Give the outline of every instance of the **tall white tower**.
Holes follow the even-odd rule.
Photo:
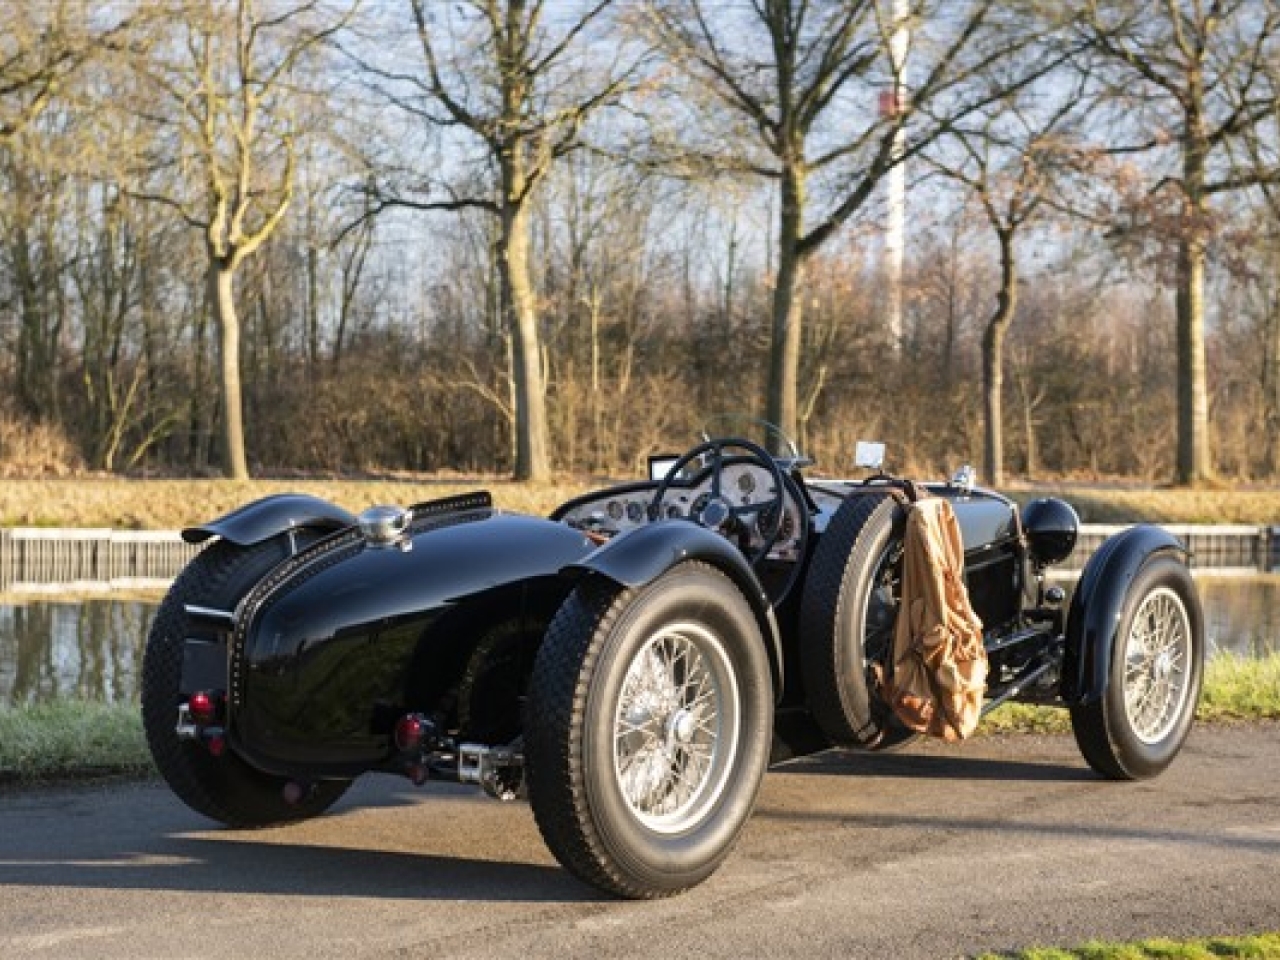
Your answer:
[[[884,246],[884,270],[887,287],[885,302],[885,325],[888,336],[895,351],[901,347],[903,336],[902,297],[902,280],[905,250],[906,169],[901,160],[906,146],[905,129],[898,129],[893,144],[893,156],[896,162],[886,177],[887,219]],[[889,53],[893,72],[893,87],[888,97],[882,96],[880,106],[882,116],[897,118],[906,107],[905,67],[910,38],[909,23],[909,0],[893,0],[892,12],[893,22]]]

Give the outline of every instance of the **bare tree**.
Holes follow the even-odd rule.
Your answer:
[[[417,169],[412,183],[389,184],[380,197],[380,205],[442,211],[482,210],[498,221],[497,258],[502,314],[512,337],[516,430],[515,478],[544,481],[550,472],[544,373],[537,304],[530,271],[530,201],[558,159],[583,146],[583,130],[596,112],[615,104],[632,76],[615,55],[591,45],[593,27],[600,23],[614,0],[593,0],[570,4],[549,4],[542,0],[480,0],[448,5],[409,0],[421,58],[421,70],[409,76],[366,65],[385,82],[394,104],[429,127],[461,132],[473,152],[460,164],[473,170],[469,185]]]
[[[1262,323],[1264,335],[1263,339],[1261,380],[1262,394],[1263,433],[1265,446],[1265,464],[1273,477],[1280,475],[1280,292],[1274,288],[1274,280],[1280,276],[1280,238],[1273,234],[1270,238],[1267,260],[1270,268],[1269,273],[1273,282]]]
[[[626,456],[625,441],[634,435],[626,428],[636,400],[631,395],[635,359],[647,332],[644,317],[645,287],[654,280],[646,250],[654,240],[655,214],[667,183],[595,152],[582,151],[558,166],[535,209],[535,258],[541,269],[537,284],[543,309],[551,401],[548,413],[562,442],[562,461],[567,468],[603,471]]]
[[[1280,183],[1280,164],[1241,166],[1237,159],[1249,154],[1248,142],[1274,135],[1273,92],[1267,84],[1267,67],[1280,53],[1280,6],[1273,0],[1162,0],[1158,2],[1101,3],[1089,0],[1074,21],[1110,78],[1103,100],[1119,107],[1127,128],[1108,144],[1113,152],[1146,154],[1161,176],[1152,191],[1154,208],[1163,197],[1176,206],[1173,217],[1155,221],[1176,234],[1177,422],[1177,480],[1190,486],[1210,479],[1214,473],[1211,453],[1205,336],[1205,272],[1215,216],[1215,201],[1219,196],[1263,183]]]
[[[913,0],[907,14],[882,0],[852,0],[839,4],[814,4],[804,0],[769,0],[744,6],[695,0],[665,0],[652,6],[649,21],[671,59],[692,82],[688,100],[705,90],[697,132],[714,131],[722,146],[703,136],[683,141],[685,155],[699,154],[714,166],[734,168],[778,184],[777,274],[773,291],[770,369],[765,418],[793,436],[798,430],[798,376],[802,339],[801,290],[806,263],[822,245],[867,204],[890,169],[910,159],[967,114],[1028,83],[1049,66],[1036,62],[1016,77],[1007,74],[996,89],[984,82],[992,65],[1013,55],[1023,42],[994,0],[944,4],[930,0]],[[906,58],[895,55],[894,41],[908,27],[913,41]],[[889,105],[878,113],[871,105],[883,94]]]
[[[0,207],[0,228],[4,236],[2,258],[7,280],[5,311],[14,317],[17,329],[13,349],[15,360],[15,394],[21,413],[35,420],[59,420],[62,407],[59,349],[68,319],[67,293],[61,279],[69,255],[61,242],[60,232],[68,195],[66,174],[32,160],[33,149],[0,149],[0,190],[5,198]]]
[[[84,95],[83,77],[88,67],[118,45],[126,21],[110,11],[86,19],[82,6],[65,0],[36,4],[8,4],[0,7],[0,189],[0,227],[18,332],[15,345],[17,399],[25,415],[56,420],[60,413],[58,349],[67,316],[65,290],[61,282],[65,256],[60,229],[69,184],[70,158],[82,153],[88,138],[74,112]],[[50,120],[56,104],[58,116]]]
[[[282,221],[294,196],[298,142],[302,134],[295,122],[295,99],[302,95],[299,74],[305,60],[344,25],[352,12],[332,13],[313,0],[289,4],[269,3],[262,13],[252,0],[210,4],[177,0],[152,13],[150,54],[139,62],[144,100],[133,107],[170,131],[161,153],[146,157],[131,190],[137,196],[173,207],[188,224],[202,232],[206,249],[208,294],[220,334],[224,467],[232,478],[247,479],[240,364],[241,324],[234,295],[237,270],[265,243]]]
[[[929,161],[945,176],[963,186],[970,200],[976,203],[996,239],[999,273],[995,307],[985,325],[982,340],[982,360],[984,439],[983,469],[987,482],[1000,487],[1004,482],[1003,400],[1004,367],[1004,343],[1018,306],[1019,264],[1017,247],[1018,235],[1044,213],[1053,194],[1056,174],[1071,167],[1078,151],[1067,137],[1082,99],[1083,77],[1073,84],[1059,83],[1056,98],[1037,90],[1035,97],[1011,96],[957,129],[957,137],[947,139]]]
[[[1269,102],[1269,116],[1259,119],[1259,135],[1245,138],[1243,145],[1244,156],[1238,158],[1244,178],[1256,180],[1263,201],[1262,256],[1271,269],[1263,269],[1271,281],[1263,310],[1262,366],[1261,377],[1263,424],[1266,438],[1265,463],[1273,476],[1280,474],[1280,292],[1273,286],[1280,275],[1280,178],[1274,174],[1280,170],[1280,56],[1271,56],[1266,63],[1266,96],[1259,99],[1264,103]]]
[[[67,0],[52,0],[46,3],[12,3],[0,7],[0,147],[6,146],[32,124],[45,111],[73,77],[104,48],[113,45],[123,29],[122,22],[110,16],[86,17],[83,5]]]

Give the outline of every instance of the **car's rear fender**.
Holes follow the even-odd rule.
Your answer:
[[[288,493],[270,496],[252,502],[208,523],[186,528],[181,533],[187,543],[201,543],[216,536],[240,546],[252,546],[286,531],[304,529],[330,532],[355,524],[356,518],[344,509],[328,501],[309,495]]]
[[[1106,691],[1117,630],[1130,586],[1145,564],[1155,557],[1172,555],[1186,563],[1188,552],[1179,540],[1163,529],[1149,525],[1139,525],[1108,538],[1088,562],[1076,587],[1069,612],[1060,691],[1063,701],[1071,707],[1097,702]]]
[[[784,671],[781,639],[774,612],[763,587],[743,554],[721,535],[687,520],[668,520],[637,528],[614,538],[578,562],[566,566],[560,573],[569,576],[600,575],[626,588],[641,588],[651,583],[678,564],[688,561],[700,561],[711,564],[727,575],[742,591],[758,622],[767,647],[776,697],[783,692]]]

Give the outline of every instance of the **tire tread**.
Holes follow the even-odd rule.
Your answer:
[[[1082,756],[1093,770],[1108,779],[1121,781],[1146,779],[1160,773],[1178,753],[1192,725],[1202,683],[1204,650],[1203,617],[1189,571],[1179,562],[1160,556],[1151,559],[1133,580],[1112,646],[1108,688],[1096,701],[1070,707],[1070,716],[1073,734]],[[1159,585],[1168,586],[1179,594],[1188,617],[1193,675],[1188,682],[1192,684],[1183,708],[1188,714],[1181,717],[1161,744],[1151,746],[1135,742],[1123,705],[1123,689],[1115,687],[1119,659],[1125,638],[1121,634],[1130,628],[1133,616],[1145,595]]]
[[[845,607],[850,602],[853,584],[866,565],[874,562],[872,537],[863,535],[874,522],[882,522],[883,512],[897,510],[897,502],[887,493],[859,494],[839,508],[815,550],[806,581],[801,610],[802,669],[808,705],[823,732],[837,745],[870,747],[885,745],[883,738],[896,732],[868,718],[863,724],[851,719],[853,708],[846,697],[847,681],[842,675],[837,639],[838,625],[847,614]],[[868,690],[868,707],[874,708]],[[904,730],[899,740],[908,738]]]
[[[231,827],[250,828],[305,819],[322,813],[346,791],[349,780],[320,781],[298,804],[286,804],[281,793],[284,781],[256,771],[230,752],[214,758],[201,745],[177,738],[175,727],[177,699],[182,667],[183,645],[188,633],[185,606],[190,603],[223,609],[232,607],[253,584],[285,555],[279,541],[270,541],[247,548],[219,540],[205,549],[181,572],[163,601],[151,629],[144,654],[141,711],[145,734],[154,762],[171,789],[190,809]]]
[[[581,753],[590,675],[602,648],[595,638],[608,631],[632,599],[633,592],[603,581],[586,581],[575,590],[552,621],[535,666],[531,687],[540,691],[540,705],[544,713],[531,727],[526,746],[531,795],[539,799],[533,805],[536,821],[545,841],[571,873],[589,884],[630,899],[653,898],[656,894],[631,882],[613,863],[588,819],[579,813],[588,805],[583,765],[575,760]]]
[[[553,618],[538,655],[531,680],[530,712],[526,724],[525,751],[530,800],[543,840],[566,869],[580,880],[621,898],[653,900],[679,894],[707,878],[729,854],[752,807],[767,760],[769,723],[760,722],[757,769],[740,771],[738,790],[751,789],[751,798],[738,808],[742,819],[727,842],[709,851],[702,861],[674,873],[636,862],[610,848],[599,822],[589,779],[587,730],[601,719],[589,716],[589,705],[615,630],[628,629],[619,622],[646,595],[645,588],[628,589],[602,578],[589,578],[578,585]],[[749,611],[747,600],[730,578],[711,564],[685,560],[675,570],[711,576]],[[755,663],[756,680],[767,693],[760,698],[771,719],[772,706],[767,657],[760,642]],[[742,744],[744,758],[752,752],[750,746]]]

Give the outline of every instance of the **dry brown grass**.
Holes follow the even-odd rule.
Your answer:
[[[1280,490],[1194,490],[1047,484],[1033,488],[1015,488],[1008,493],[1021,502],[1040,496],[1058,496],[1073,504],[1084,522],[1101,523],[1151,522],[1160,523],[1235,524],[1280,524]]]
[[[403,505],[479,489],[490,489],[498,506],[511,511],[545,514],[562,501],[584,491],[589,485],[536,486],[495,479],[468,482],[460,479],[391,481],[271,480],[243,482],[215,479],[171,480],[146,480],[85,476],[62,479],[0,480],[0,526],[87,527],[126,529],[177,529],[216,517],[250,501],[273,493],[302,492],[328,499],[356,513],[371,504],[386,503]]]
[[[44,423],[34,423],[15,415],[0,405],[0,477],[15,476],[65,476],[83,469],[84,465],[79,453],[60,427]]]
[[[0,526],[34,526],[105,527],[120,529],[176,529],[220,515],[258,497],[281,492],[305,492],[333,501],[354,512],[376,503],[407,504],[482,488],[491,491],[499,508],[544,515],[561,502],[600,485],[601,481],[584,477],[545,485],[518,484],[502,478],[413,478],[401,480],[343,481],[318,479],[265,480],[242,483],[221,479],[143,480],[91,475],[65,478],[0,480]],[[1060,496],[1074,504],[1085,522],[1241,523],[1280,524],[1280,491],[1196,491],[1047,485],[1010,491],[1020,501],[1046,495]]]

